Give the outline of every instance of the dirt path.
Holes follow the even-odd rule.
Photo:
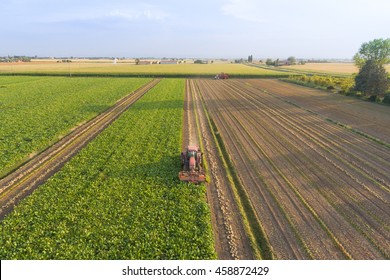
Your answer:
[[[193,145],[199,146],[199,137],[198,137],[196,121],[194,111],[194,102],[192,96],[192,92],[190,89],[190,82],[188,79],[186,82],[185,95],[185,99],[183,115],[183,121],[184,127],[183,125],[182,142],[182,151],[186,150],[186,146]]]
[[[183,130],[183,139],[189,143],[195,143],[200,141],[203,148],[204,155],[208,164],[209,182],[207,182],[207,198],[210,206],[216,251],[219,259],[253,259],[255,258],[248,238],[237,206],[222,162],[217,151],[211,128],[208,122],[198,89],[192,80],[187,80],[186,89],[185,111],[184,122],[187,126]],[[182,144],[185,148],[185,143]]]
[[[390,211],[389,207],[390,195],[390,149],[327,121],[322,117],[308,110],[295,106],[274,95],[241,81],[216,81],[198,80],[197,84],[205,98],[209,111],[225,143],[243,185],[248,193],[259,220],[263,226],[266,237],[277,259],[341,259],[345,258],[364,259],[376,259],[389,258],[390,250]]]
[[[114,106],[86,123],[78,127],[58,142],[33,158],[28,162],[12,173],[0,180],[0,220],[12,210],[15,204],[28,195],[57,171],[76,154],[125,111],[135,102],[158,83],[160,80],[154,80],[139,89],[118,101]]]

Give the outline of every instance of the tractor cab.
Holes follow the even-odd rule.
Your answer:
[[[192,157],[196,158],[198,151],[198,147],[194,146],[188,146],[187,151],[187,158],[191,158]]]

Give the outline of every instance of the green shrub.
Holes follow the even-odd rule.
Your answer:
[[[388,104],[390,104],[390,93],[388,93],[384,96],[383,100],[383,103]]]

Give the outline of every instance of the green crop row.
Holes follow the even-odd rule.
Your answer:
[[[58,140],[58,138],[65,135],[78,124],[97,115],[111,106],[119,99],[147,82],[149,79],[126,79],[86,78],[42,77],[12,77],[0,76],[0,177],[28,158],[30,154],[41,150]]]
[[[40,187],[29,197],[22,201],[2,223],[0,258],[5,259],[207,259],[215,257],[209,210],[206,202],[204,186],[188,185],[180,182],[177,177],[180,167],[180,158],[184,81],[171,79],[162,81],[136,103],[76,156],[45,184]]]

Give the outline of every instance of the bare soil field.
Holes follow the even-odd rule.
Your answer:
[[[343,124],[372,136],[386,143],[390,143],[390,125],[385,125],[390,123],[390,107],[364,101],[324,91],[287,83],[276,80],[263,80],[257,79],[246,82],[259,89],[267,91],[268,93],[299,106],[314,112],[324,117]]]
[[[231,189],[227,177],[222,161],[219,157],[209,124],[198,92],[192,80],[187,80],[186,85],[185,101],[183,119],[183,133],[182,150],[184,151],[188,145],[201,145],[206,160],[208,164],[207,169],[210,178],[207,183],[207,199],[210,206],[215,248],[219,259],[251,259],[255,258],[247,234]]]
[[[390,149],[340,126],[330,122],[315,112],[316,108],[321,108],[322,101],[303,108],[285,100],[279,88],[281,82],[269,81],[258,82],[234,80],[224,81],[196,80],[196,84],[207,106],[207,110],[215,124],[237,172],[239,179],[256,213],[255,217],[261,224],[266,238],[275,259],[390,259]]]

